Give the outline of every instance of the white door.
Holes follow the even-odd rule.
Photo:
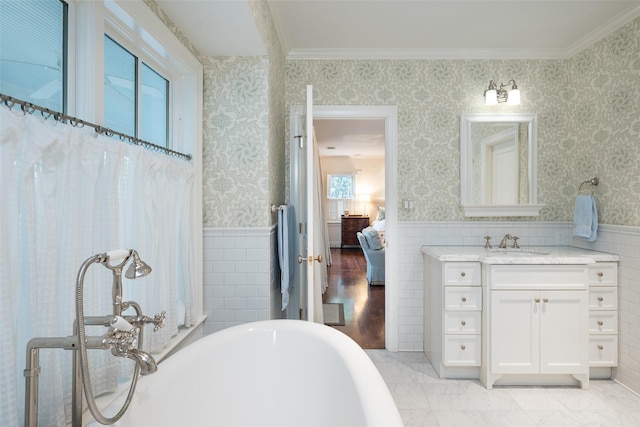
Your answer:
[[[299,263],[294,274],[297,278],[296,282],[301,284],[299,288],[299,304],[298,317],[305,320],[322,322],[321,300],[317,302],[318,296],[316,291],[320,287],[315,285],[315,269],[322,261],[321,255],[314,253],[318,237],[315,232],[317,228],[315,222],[318,216],[317,183],[317,176],[315,164],[315,141],[313,137],[313,88],[310,84],[307,88],[307,99],[304,112],[298,116],[294,128],[294,140],[291,147],[291,193],[290,202],[293,206],[298,222],[299,237],[298,242],[298,259]],[[289,313],[289,317],[296,313]]]

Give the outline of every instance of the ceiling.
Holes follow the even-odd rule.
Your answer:
[[[314,119],[314,130],[319,151],[320,157],[347,157],[378,158],[385,157],[385,119]]]
[[[365,0],[261,0],[268,3],[285,54],[290,58],[345,58],[497,58],[558,59],[570,57],[640,14],[640,0]],[[156,0],[160,7],[204,56],[265,54],[266,50],[255,26],[253,16],[245,0]]]
[[[640,15],[640,0],[317,0],[267,0],[285,55],[289,58],[334,58],[479,59],[486,58],[505,59],[567,59]],[[156,0],[159,6],[204,56],[263,55],[267,53],[246,0]],[[379,123],[351,122],[353,127],[344,128],[349,122],[333,120],[314,124],[322,155],[355,155],[366,144],[372,148],[366,155],[384,151],[384,129],[379,130]],[[328,145],[336,146],[336,150],[327,150]]]

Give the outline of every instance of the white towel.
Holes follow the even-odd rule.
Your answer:
[[[290,261],[291,247],[291,238],[290,227],[289,208],[285,205],[279,206],[278,215],[278,227],[277,231],[278,243],[278,251],[281,276],[282,311],[286,310],[289,300],[289,291],[291,279],[293,272]]]
[[[591,195],[578,195],[576,199],[574,213],[574,226],[573,235],[584,238],[588,241],[595,241],[597,237],[598,219],[595,198]]]

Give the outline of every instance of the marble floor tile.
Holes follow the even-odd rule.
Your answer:
[[[405,427],[537,427],[640,427],[640,397],[612,380],[591,380],[589,390],[567,387],[511,387],[503,386],[488,390],[477,380],[458,380],[440,379],[423,352],[402,352],[394,353],[383,350],[365,350],[385,380],[401,414]]]

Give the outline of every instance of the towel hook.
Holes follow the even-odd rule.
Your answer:
[[[592,196],[595,190],[595,187],[599,185],[599,179],[598,177],[594,177],[594,178],[585,181],[580,184],[578,191],[579,194],[582,189],[582,187],[586,184],[592,185],[591,186],[591,192]]]

